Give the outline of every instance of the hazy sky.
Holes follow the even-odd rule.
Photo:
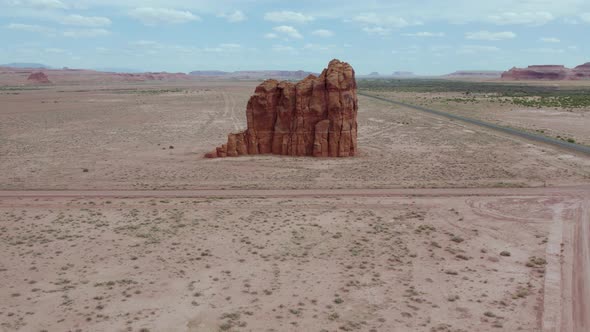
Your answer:
[[[261,0],[186,0],[0,0],[0,63],[17,62],[38,62],[57,67],[66,66],[78,68],[132,68],[155,71],[278,69],[320,71],[330,59],[337,58],[351,63],[360,75],[375,71],[386,74],[396,71],[411,71],[423,74],[442,74],[457,70],[476,69],[502,70],[515,66],[552,63],[573,66],[590,61],[590,0],[397,0],[384,1],[376,0],[347,1],[317,0],[281,1]]]

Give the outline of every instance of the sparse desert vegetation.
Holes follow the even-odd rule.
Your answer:
[[[585,157],[391,105],[360,96],[358,157],[343,159],[288,158],[277,156],[254,156],[207,161],[200,156],[224,139],[225,133],[245,128],[244,105],[256,82],[207,81],[154,84],[121,84],[107,88],[95,85],[52,86],[35,89],[4,88],[0,101],[0,155],[0,190],[11,195],[0,196],[0,279],[0,323],[4,330],[187,331],[464,331],[535,330],[544,324],[540,319],[562,293],[551,284],[561,263],[574,250],[570,240],[563,242],[558,233],[581,218],[585,195],[563,185],[579,185],[589,179],[590,165]],[[428,105],[481,105],[483,98],[472,86],[468,97],[375,89],[377,93]],[[91,190],[77,197],[19,196],[21,189],[39,193],[53,189],[62,191]],[[501,108],[515,106],[498,97],[484,97]],[[584,141],[584,134],[570,135]]]
[[[421,105],[456,114],[529,131],[570,142],[590,145],[590,136],[586,128],[590,126],[590,84],[586,81],[561,82],[557,84],[549,82],[482,82],[443,80],[404,79],[406,80],[359,80],[359,89],[412,104]]]
[[[527,209],[543,211],[544,217],[527,221],[511,221],[507,214],[514,209],[522,209],[522,201],[514,200],[509,206],[494,197],[465,201],[465,197],[445,197],[445,205],[439,205],[434,198],[345,197],[295,198],[157,199],[153,198],[75,199],[4,199],[0,201],[2,276],[5,283],[0,292],[4,300],[0,307],[3,328],[27,330],[91,328],[97,330],[130,329],[210,331],[259,330],[308,330],[320,327],[327,330],[369,330],[388,331],[398,329],[430,331],[444,324],[453,330],[495,330],[498,324],[513,331],[536,326],[536,304],[542,299],[543,275],[529,268],[529,262],[538,268],[544,265],[545,244],[536,241],[536,235],[548,235],[552,215],[541,199],[527,202]],[[498,248],[508,248],[516,254],[501,261],[490,260]],[[508,218],[500,221],[493,215],[500,211]],[[467,317],[485,317],[484,325],[476,319]],[[496,222],[505,226],[488,228]]]

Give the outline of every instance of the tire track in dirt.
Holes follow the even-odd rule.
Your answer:
[[[238,122],[235,114],[236,102],[234,97],[230,94],[229,94],[225,91],[221,91],[224,102],[224,112],[223,117],[225,118],[229,118],[234,128],[234,132],[239,130]]]
[[[381,189],[363,188],[341,189],[206,189],[184,190],[111,190],[107,189],[95,190],[74,189],[60,190],[0,190],[0,198],[95,198],[107,197],[137,198],[161,198],[165,197],[176,198],[211,197],[330,197],[344,196],[365,197],[411,196],[441,197],[480,196],[488,197],[493,196],[516,196],[520,195],[557,196],[566,196],[570,197],[577,194],[587,194],[590,190],[590,185],[582,185],[578,186],[521,188],[459,188],[437,189],[415,189],[399,188]]]
[[[553,214],[553,221],[549,228],[549,233],[545,256],[547,261],[543,291],[543,293],[542,332],[558,332],[557,328],[562,326],[562,313],[564,309],[563,304],[562,290],[564,287],[562,272],[562,245],[565,234],[563,218],[564,204],[560,203],[552,206]]]
[[[574,250],[572,281],[573,328],[574,332],[585,332],[590,331],[590,237],[590,199],[587,197],[580,205],[577,223],[575,227]]]

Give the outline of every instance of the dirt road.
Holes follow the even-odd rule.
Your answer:
[[[263,199],[270,208],[274,199],[296,200],[306,212],[319,210],[313,207],[315,200],[327,200],[321,204],[330,204],[334,207],[356,209],[360,206],[367,209],[377,206],[376,211],[387,207],[381,200],[414,198],[432,200],[430,204],[441,204],[448,209],[447,200],[474,202],[471,206],[476,216],[499,223],[503,229],[506,222],[531,226],[543,219],[545,207],[553,211],[553,223],[547,245],[547,260],[544,290],[544,302],[537,325],[544,331],[582,332],[590,330],[590,226],[590,185],[545,188],[476,188],[458,189],[314,189],[292,190],[152,190],[44,190],[0,191],[0,208],[17,209],[43,208],[44,204],[51,204],[51,210],[69,206],[67,202],[112,199],[136,199],[151,198],[156,199],[201,198],[228,199],[228,203],[218,203],[232,205],[234,200]],[[222,207],[214,205],[209,208],[200,205],[198,209],[204,213],[212,213]],[[534,201],[537,207],[522,211],[522,217],[517,211]],[[128,203],[126,208],[137,207],[131,204],[147,204],[136,201]],[[370,198],[372,203],[362,201]],[[513,210],[505,210],[508,205]]]
[[[581,185],[577,186],[524,188],[459,188],[437,189],[405,189],[401,188],[383,189],[289,189],[285,190],[269,189],[235,189],[223,190],[213,189],[191,190],[0,190],[0,197],[45,197],[62,198],[75,197],[84,198],[95,197],[99,198],[114,197],[123,197],[134,198],[149,197],[164,198],[219,197],[281,197],[348,196],[366,197],[377,196],[428,196],[432,197],[439,196],[478,196],[483,195],[487,196],[516,195],[582,195],[590,193],[590,185]]]
[[[572,276],[573,290],[572,297],[574,331],[590,331],[590,237],[590,201],[587,197],[578,210],[580,211],[575,228],[574,249],[574,264]]]

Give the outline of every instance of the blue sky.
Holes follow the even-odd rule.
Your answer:
[[[148,71],[235,70],[251,70],[270,69],[319,71],[334,57],[351,63],[359,74],[374,72],[389,74],[395,71],[410,71],[421,74],[443,74],[458,70],[500,70],[532,64],[562,64],[574,66],[590,61],[589,37],[590,33],[590,0],[504,0],[484,1],[462,0],[365,0],[361,1],[303,0],[295,1],[247,0],[186,1],[182,0],[0,0],[0,63],[19,62],[37,62],[57,67],[88,68],[134,68]]]

